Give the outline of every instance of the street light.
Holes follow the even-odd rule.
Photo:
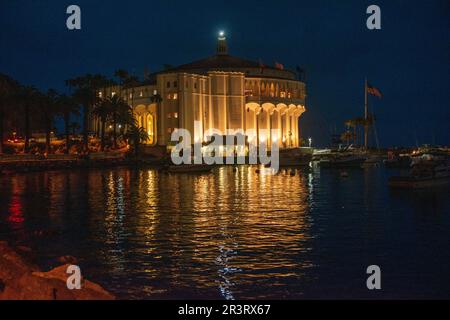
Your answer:
[[[310,149],[312,145],[312,139],[311,136],[308,140],[309,144]]]

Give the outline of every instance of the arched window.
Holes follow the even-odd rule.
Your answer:
[[[149,138],[147,141],[148,144],[154,144],[154,117],[150,114],[148,114],[147,117],[147,133]]]
[[[144,127],[145,123],[144,119],[144,115],[139,115],[139,113],[137,117],[138,121],[138,126],[140,127]]]

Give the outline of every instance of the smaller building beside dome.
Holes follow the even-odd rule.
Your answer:
[[[207,58],[152,74],[147,81],[137,86],[124,88],[117,86],[98,92],[101,96],[121,94],[126,102],[131,105],[139,125],[145,129],[149,136],[148,145],[171,146],[170,138],[173,131],[179,127],[191,131],[193,142],[202,141],[205,132],[210,129],[216,129],[226,133],[227,129],[256,130],[258,142],[265,141],[269,150],[272,143],[278,143],[281,149],[300,147],[300,137],[299,118],[305,111],[306,88],[304,82],[299,80],[297,74],[280,66],[276,67],[265,66],[258,62],[243,59],[229,55],[225,35],[221,33],[218,39],[216,54]],[[100,126],[100,121],[92,118],[91,129],[95,132]],[[157,103],[151,98],[158,93],[163,100]],[[270,134],[271,129],[275,129],[276,134]],[[202,125],[194,126],[196,122]]]

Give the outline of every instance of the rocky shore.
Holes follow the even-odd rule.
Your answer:
[[[61,265],[49,271],[45,272],[40,269],[26,258],[29,249],[25,248],[12,248],[5,242],[0,242],[0,300],[113,300],[116,298],[100,286],[83,278],[81,282],[81,289],[68,290],[66,281],[69,275],[66,273],[68,266],[77,259],[70,257],[61,257],[59,260]]]

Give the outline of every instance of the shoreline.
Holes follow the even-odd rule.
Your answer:
[[[67,273],[68,268],[77,263],[77,259],[69,256],[56,258],[59,265],[47,271],[43,270],[30,261],[29,256],[32,249],[25,247],[12,247],[5,241],[0,241],[0,300],[114,300],[117,298],[101,286],[82,277],[81,280],[81,288],[72,290],[68,289],[67,281],[70,274]]]
[[[164,165],[164,161],[156,158],[149,159],[137,158],[139,159],[115,158],[81,159],[38,159],[40,158],[33,159],[3,160],[0,155],[0,174],[10,174],[47,171],[73,169],[82,169],[127,166],[143,166],[141,165],[156,167]]]

